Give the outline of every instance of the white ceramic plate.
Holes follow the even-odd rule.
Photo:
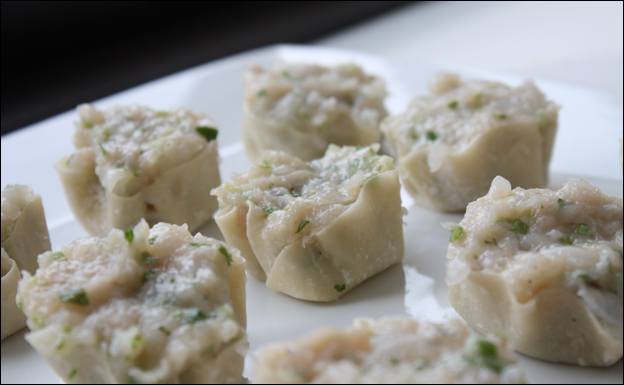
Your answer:
[[[408,314],[420,320],[440,321],[457,315],[448,302],[448,291],[444,282],[446,249],[450,234],[440,226],[440,222],[461,221],[461,215],[440,214],[414,206],[407,194],[402,194],[409,213],[405,220],[406,256],[403,264],[395,266],[365,282],[334,304],[318,304],[299,301],[274,292],[251,277],[248,283],[248,331],[252,352],[262,345],[303,335],[321,326],[348,327],[355,317],[363,316],[376,318]],[[224,180],[229,180],[232,172],[245,172],[249,168],[240,139],[242,104],[241,70],[253,62],[269,67],[278,59],[326,64],[353,61],[387,80],[390,94],[387,105],[391,113],[401,112],[412,97],[427,92],[426,85],[433,74],[442,70],[456,71],[467,77],[483,77],[519,85],[521,77],[491,73],[452,65],[433,65],[398,63],[355,52],[317,47],[278,46],[253,51],[191,69],[112,96],[95,103],[101,109],[117,104],[139,103],[158,109],[182,106],[203,111],[213,116],[220,125],[219,145],[222,159],[221,173]],[[623,126],[622,109],[616,97],[580,88],[544,81],[537,82],[549,97],[563,106],[553,162],[551,187],[560,188],[568,177],[583,177],[607,193],[622,196],[622,171],[619,160],[619,149]],[[76,114],[70,111],[2,138],[1,145],[1,185],[17,183],[30,185],[43,199],[54,250],[86,234],[73,218],[52,165],[59,157],[72,152],[71,135]],[[39,356],[26,344],[23,331],[1,343],[1,383],[59,383],[58,379]],[[551,364],[521,356],[521,363],[531,383],[622,383],[622,362],[611,368],[597,369]],[[203,234],[221,239],[221,235],[213,220],[201,230]]]

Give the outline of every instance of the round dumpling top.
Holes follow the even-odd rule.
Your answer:
[[[384,104],[386,93],[385,84],[382,79],[367,74],[356,64],[344,64],[333,67],[305,64],[290,64],[279,62],[270,71],[254,65],[244,72],[246,114],[262,121],[262,127],[270,131],[275,142],[266,144],[266,149],[287,151],[304,145],[306,143],[281,143],[281,139],[287,137],[296,140],[307,142],[308,152],[312,146],[321,152],[316,157],[309,159],[301,153],[292,153],[308,160],[320,157],[329,144],[348,145],[368,145],[380,141],[381,135],[379,124],[387,114]],[[282,131],[295,131],[312,136],[292,137]]]
[[[1,193],[1,242],[4,243],[9,238],[15,227],[17,221],[20,217],[24,208],[36,198],[31,187],[20,185],[8,185]]]
[[[461,81],[457,74],[442,73],[433,79],[430,85],[431,96],[416,98],[410,105],[405,113],[386,119],[382,126],[383,130],[392,132],[391,137],[395,138],[393,145],[398,156],[402,156],[410,152],[412,148],[429,146],[449,148],[458,153],[468,147],[483,134],[499,127],[514,124],[534,124],[543,132],[556,128],[557,120],[558,106],[547,100],[545,96],[530,80],[517,87],[513,88],[501,83],[482,80]]]
[[[65,380],[129,382],[145,383],[190,381],[201,367],[232,345],[239,345],[241,363],[246,349],[245,331],[236,318],[244,318],[244,314],[236,314],[231,298],[231,272],[244,263],[238,252],[217,241],[200,235],[191,236],[186,227],[160,223],[149,230],[144,220],[127,233],[114,229],[105,239],[91,238],[78,240],[61,251],[42,254],[39,259],[40,268],[35,276],[25,273],[18,290],[18,304],[28,318],[28,326],[33,332],[26,338]]]
[[[499,176],[493,183],[489,195],[469,205],[466,215],[458,227],[452,226],[447,283],[452,286],[460,283],[473,271],[501,274],[519,303],[526,303],[543,290],[550,288],[566,288],[583,298],[588,308],[599,318],[622,330],[622,294],[623,204],[621,199],[603,194],[584,180],[571,179],[561,190],[555,191],[541,189],[525,190],[521,188],[511,189],[511,184]]]
[[[357,319],[351,329],[344,331],[329,329],[323,330],[301,339],[268,347],[255,354],[252,380],[257,383],[418,383],[523,383],[523,378],[516,364],[516,357],[503,338],[480,338],[472,334],[462,322],[454,321],[443,324],[421,323],[410,319],[390,318],[377,322],[367,319]]]
[[[394,170],[393,160],[389,157],[377,155],[379,144],[363,148],[330,146],[324,158],[307,163],[286,153],[273,151],[265,151],[262,163],[253,167],[248,174],[240,175],[234,174],[232,183],[227,183],[214,190],[212,194],[217,196],[221,210],[245,204],[249,201],[262,208],[267,214],[267,224],[264,230],[267,236],[283,238],[279,243],[283,246],[302,236],[302,229],[306,229],[304,241],[320,231],[351,206],[357,199],[364,183],[375,176]]]
[[[136,180],[135,185],[137,190],[143,185],[149,185],[161,174],[166,171],[189,161],[202,152],[209,143],[216,139],[218,132],[215,124],[209,116],[186,109],[178,108],[167,111],[157,111],[143,106],[120,106],[101,111],[89,105],[80,105],[77,110],[81,121],[76,123],[76,131],[74,135],[74,145],[78,151],[67,161],[68,165],[77,162],[88,165],[95,161],[95,170],[103,187],[119,185],[126,189],[132,190],[132,183],[115,183],[119,180]],[[118,191],[118,195],[127,196],[135,192]]]

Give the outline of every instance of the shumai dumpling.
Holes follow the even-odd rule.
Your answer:
[[[353,147],[339,147],[331,145],[324,158],[308,163],[282,152],[266,151],[261,164],[254,166],[246,175],[234,175],[232,184],[227,183],[212,192],[218,197],[221,210],[215,218],[227,242],[238,249],[246,260],[249,272],[257,278],[266,281],[268,287],[299,299],[325,302],[334,301],[366,279],[401,261],[404,254],[403,229],[399,179],[391,158],[377,155],[379,145],[357,149]]]
[[[515,88],[499,83],[480,80],[461,82],[458,76],[450,74],[440,74],[431,84],[432,96],[415,99],[405,113],[386,119],[381,127],[396,154],[402,181],[407,190],[419,204],[443,212],[464,211],[469,203],[485,195],[493,179],[499,175],[508,179],[513,185],[528,188],[543,188],[547,183],[550,159],[558,124],[558,106],[547,100],[544,95],[530,80]]]
[[[216,199],[210,196],[210,190],[220,185],[218,149],[216,139],[218,132],[213,121],[205,115],[184,109],[175,109],[168,111],[156,111],[142,106],[115,107],[103,112],[89,105],[82,105],[78,107],[79,120],[74,137],[75,154],[60,160],[56,165],[70,205],[75,215],[87,231],[96,236],[104,236],[113,228],[124,230],[131,229],[144,217],[151,226],[161,221],[180,225],[187,224],[192,232],[211,219],[218,206]]]
[[[366,74],[358,65],[346,64],[329,68],[316,65],[302,64],[288,64],[279,61],[273,69],[267,70],[257,66],[252,66],[244,72],[243,79],[245,96],[243,130],[243,136],[248,156],[254,163],[262,160],[262,150],[272,150],[283,151],[306,161],[317,159],[322,157],[330,144],[358,146],[366,146],[379,142],[381,138],[380,123],[387,113],[383,103],[386,96],[385,82],[379,78]]]
[[[504,338],[481,338],[474,335],[461,321],[453,321],[442,324],[425,323],[405,318],[388,318],[378,322],[368,319],[357,319],[349,330],[324,329],[298,340],[278,344],[262,349],[252,357],[253,366],[251,380],[259,384],[482,384],[519,384],[526,383],[517,365],[517,359]]]
[[[35,276],[25,273],[19,285],[18,300],[28,318],[28,324],[32,332],[25,338],[64,381],[70,383],[240,383],[248,344],[244,327],[246,322],[244,261],[237,251],[222,243],[199,234],[193,237],[186,227],[159,223],[150,230],[146,221],[141,221],[134,229],[127,232],[112,230],[105,239],[94,238],[77,240],[59,252],[48,252],[39,257],[40,268]]]
[[[572,179],[559,191],[512,189],[509,182],[499,177],[493,183],[488,195],[469,205],[466,216],[458,226],[452,226],[447,282],[450,287],[450,303],[471,326],[484,334],[499,332],[506,334],[519,352],[542,360],[586,366],[609,366],[619,361],[623,355],[622,259],[623,235],[623,199],[605,195],[585,181]]]

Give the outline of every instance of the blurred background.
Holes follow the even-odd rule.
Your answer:
[[[278,43],[297,43],[316,44],[356,50],[412,62],[454,63],[490,70],[514,72],[526,76],[557,80],[607,91],[621,103],[623,79],[623,9],[621,1],[587,2],[518,2],[446,1],[401,2],[397,1],[315,2],[136,2],[12,2],[2,1],[2,79],[1,126],[3,134],[74,108],[77,104],[97,99],[187,68],[251,49]]]

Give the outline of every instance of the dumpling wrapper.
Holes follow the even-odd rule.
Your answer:
[[[26,327],[26,317],[19,308],[16,302],[17,289],[18,283],[21,277],[17,264],[9,258],[4,249],[2,247],[1,254],[1,314],[1,341]]]
[[[518,351],[529,356],[548,361],[585,366],[611,366],[623,357],[622,319],[622,199],[605,195],[585,181],[571,179],[560,191],[512,189],[508,181],[498,177],[487,196],[470,205],[464,219],[454,230],[448,253],[449,262],[447,276],[451,304],[470,326],[485,334],[500,332],[507,335]]]
[[[74,137],[75,153],[58,161],[55,166],[58,172],[71,208],[77,218],[86,230],[93,235],[104,236],[113,228],[127,230],[133,227],[144,217],[151,226],[161,221],[178,225],[187,224],[192,232],[209,220],[218,207],[217,200],[209,195],[209,191],[220,184],[219,164],[216,125],[208,116],[188,110],[155,111],[144,107],[116,107],[103,112],[88,105],[82,105],[77,108],[81,121],[77,123]]]
[[[530,80],[515,89],[499,83],[476,80],[462,83],[457,75],[441,74],[431,84],[432,96],[415,99],[405,113],[387,118],[382,124],[382,130],[396,153],[400,175],[404,186],[417,203],[434,210],[446,212],[464,211],[469,203],[485,195],[493,179],[499,175],[505,177],[515,186],[526,188],[540,188],[546,186],[551,155],[558,124],[558,107],[547,99]]]
[[[403,227],[399,179],[391,158],[376,155],[379,145],[361,148],[330,146],[325,157],[308,164],[284,153],[266,152],[263,163],[251,170],[249,174],[234,177],[234,184],[226,184],[212,192],[219,197],[221,209],[215,219],[228,243],[240,250],[247,262],[249,273],[261,280],[266,280],[267,286],[295,298],[312,301],[327,302],[334,301],[368,278],[401,261],[404,254]]]

